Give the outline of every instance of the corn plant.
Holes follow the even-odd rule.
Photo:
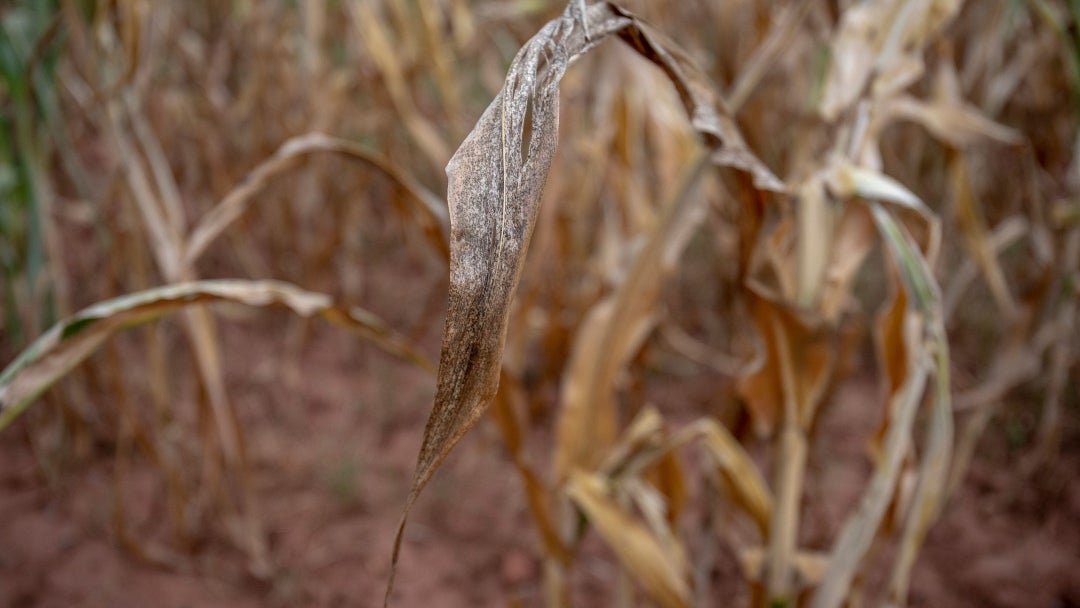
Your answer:
[[[667,516],[676,497],[663,493],[671,481],[650,484],[642,475],[670,450],[696,436],[705,436],[739,503],[759,524],[762,547],[745,549],[764,558],[748,575],[759,597],[771,605],[790,605],[809,588],[814,606],[838,606],[845,601],[892,504],[907,512],[886,601],[902,605],[918,546],[944,502],[953,438],[949,356],[940,289],[932,267],[940,249],[941,229],[935,213],[902,184],[882,174],[878,141],[885,126],[900,118],[915,120],[937,134],[949,120],[944,142],[958,146],[978,138],[1016,144],[1019,135],[988,120],[944,89],[936,105],[924,104],[900,94],[922,75],[921,49],[952,19],[960,5],[876,2],[850,8],[841,21],[832,52],[846,62],[834,65],[824,85],[821,113],[841,134],[822,166],[792,185],[783,185],[743,144],[732,119],[709,91],[711,87],[683,53],[629,13],[610,3],[569,3],[563,16],[547,24],[517,55],[501,91],[448,165],[451,218],[451,286],[438,389],[393,552],[396,561],[408,512],[437,466],[497,395],[509,314],[554,151],[558,111],[558,84],[567,64],[613,33],[669,76],[705,148],[619,286],[586,316],[564,381],[552,486],[537,489],[537,474],[519,463],[537,525],[553,563],[549,602],[566,603],[558,570],[581,537],[564,497],[593,525],[653,601],[663,606],[687,606],[692,600],[686,552]],[[695,222],[693,188],[707,164],[732,167],[748,177],[741,182],[752,224],[742,236],[755,246],[743,260],[747,306],[761,340],[761,356],[741,374],[739,388],[761,433],[772,436],[778,457],[771,490],[739,446],[711,421],[702,420],[697,431],[666,440],[655,411],[646,410],[620,434],[612,394],[615,374],[642,345],[659,280],[683,248],[678,235]],[[876,240],[886,248],[892,295],[878,318],[878,343],[888,391],[875,473],[827,557],[802,553],[797,543],[810,431],[834,381],[840,356],[840,299]],[[916,414],[931,381],[929,418],[922,452],[917,454],[911,440]],[[765,228],[761,199],[778,195],[789,205],[776,226]],[[753,85],[743,79],[732,94],[738,103]],[[912,482],[907,496],[896,491],[904,473]],[[916,225],[907,227],[898,214],[909,214]],[[503,423],[514,454],[518,442]]]
[[[181,3],[64,1],[4,14],[8,25],[33,12],[33,38],[5,45],[4,187],[34,194],[2,216],[6,326],[35,330],[46,276],[63,317],[0,372],[0,429],[121,330],[179,312],[202,395],[189,452],[202,461],[195,480],[165,443],[176,422],[161,331],[144,326],[141,343],[151,370],[155,423],[147,425],[120,399],[117,475],[137,444],[167,479],[169,512],[182,546],[190,546],[192,510],[220,510],[251,571],[266,580],[273,574],[242,429],[222,375],[217,319],[207,305],[219,303],[286,308],[300,318],[287,340],[303,340],[309,319],[322,318],[423,369],[434,370],[415,339],[438,313],[442,281],[449,281],[437,387],[390,557],[384,605],[390,603],[410,512],[454,446],[488,413],[518,474],[542,558],[545,606],[574,606],[575,577],[590,537],[598,537],[617,563],[616,605],[713,605],[712,570],[719,545],[737,556],[746,596],[754,606],[839,606],[863,601],[901,607],[927,530],[941,514],[974,456],[976,443],[1014,387],[1040,382],[1047,369],[1034,471],[1059,445],[1069,374],[1076,368],[1076,277],[1080,244],[1074,192],[1080,177],[1072,152],[1053,156],[1051,136],[1005,126],[1021,88],[1070,86],[1075,105],[1078,72],[1073,10],[1053,3],[974,3],[930,1],[662,4],[633,11],[611,1],[570,0],[559,16],[537,3],[514,6],[526,13],[526,27],[507,16],[501,3],[349,1],[298,6],[244,1],[209,9],[223,36],[198,35]],[[876,411],[880,426],[867,440],[871,474],[838,528],[828,539],[808,541],[806,506],[830,463],[821,461],[822,428],[870,333],[875,346],[879,395],[861,406]],[[335,205],[374,183],[403,227],[406,248],[421,250],[438,269],[435,287],[409,332],[354,304],[365,278],[353,266],[334,274],[340,256],[355,261],[362,252],[351,226],[379,218],[380,205]],[[125,228],[108,255],[117,271],[111,283],[129,295],[73,293],[51,210],[50,172],[62,175],[95,212]],[[729,382],[710,409],[682,415],[644,388],[660,364],[688,363]],[[963,343],[974,311],[989,310],[996,347],[983,353]],[[135,553],[174,567],[182,557],[142,545],[115,518],[118,541]],[[80,136],[120,160],[110,173],[64,144]],[[955,378],[955,352],[977,352],[976,376]],[[248,274],[291,279],[211,279],[213,262]],[[196,74],[198,93],[177,94],[175,71]],[[550,17],[513,55],[520,32]],[[1038,286],[1021,290],[1027,256]],[[246,74],[237,84],[219,66],[231,62]],[[26,233],[26,262],[8,244]],[[541,454],[528,447],[532,435],[550,438]],[[1031,67],[1061,61],[1065,75]],[[994,163],[1007,163],[1016,179],[994,173]],[[179,48],[174,61],[161,62],[162,48]],[[54,46],[69,51],[56,67]]]

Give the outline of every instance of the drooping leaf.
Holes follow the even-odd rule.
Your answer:
[[[737,382],[737,390],[749,409],[758,434],[764,436],[772,432],[788,413],[784,410],[790,405],[793,425],[808,428],[831,380],[838,358],[835,333],[818,318],[800,313],[751,283],[748,293],[751,320],[763,342],[763,355],[750,364]]]
[[[726,428],[709,419],[701,419],[682,432],[702,438],[704,446],[736,503],[740,506],[753,518],[764,538],[768,536],[769,524],[773,509],[773,497],[759,469],[742,445]]]
[[[447,453],[478,420],[495,394],[510,306],[537,214],[542,190],[554,153],[557,134],[559,80],[573,58],[597,44],[601,38],[586,39],[581,15],[568,9],[567,13],[546,25],[515,57],[502,89],[447,165],[451,233],[451,260],[448,310],[435,401],[424,434],[412,483],[395,540],[390,576],[384,601],[388,605],[404,526],[413,503]],[[608,20],[593,36],[604,35],[629,22],[624,19]],[[528,149],[522,146],[527,115],[532,115]]]
[[[888,100],[881,106],[882,118],[886,120],[908,120],[923,126],[937,139],[957,148],[963,148],[986,140],[990,140],[1006,144],[1018,144],[1023,140],[1019,133],[986,117],[976,108],[958,101],[952,102],[941,100],[928,103],[904,94]]]
[[[690,605],[691,592],[687,582],[688,574],[680,569],[681,560],[647,528],[611,498],[601,477],[577,471],[572,474],[567,487],[567,492],[623,564],[654,602],[665,608],[684,608]]]
[[[942,308],[940,291],[922,251],[915,245],[914,240],[884,206],[871,201],[870,209],[902,287],[902,300],[894,300],[879,320],[880,347],[891,384],[880,455],[876,468],[855,512],[847,520],[834,545],[826,574],[813,599],[813,608],[833,608],[841,605],[868,549],[877,535],[887,508],[893,497],[903,462],[911,447],[911,430],[929,375],[934,375],[937,399],[935,414],[928,430],[930,438],[913,515],[905,535],[905,560],[913,559],[914,551],[940,506],[945,491],[946,473],[952,442],[951,406],[948,394],[948,350],[941,322]],[[897,585],[906,583],[906,563],[900,562]]]
[[[278,281],[255,281],[224,279],[174,284],[135,293],[98,303],[55,325],[34,342],[0,373],[0,429],[11,422],[39,395],[91,354],[109,337],[117,331],[143,323],[189,306],[220,301],[231,302],[257,307],[282,306],[304,317],[320,316],[333,323],[357,330],[387,351],[409,359],[425,368],[431,368],[425,357],[396,335],[376,315],[358,308],[348,309],[335,305],[329,296],[303,290],[291,284]]]
[[[940,221],[934,213],[921,199],[905,186],[896,180],[878,171],[862,167],[858,167],[846,161],[840,161],[835,164],[828,177],[829,184],[836,194],[844,198],[857,197],[888,203],[915,212],[926,225],[926,234],[920,257],[931,263],[937,259],[941,244],[941,230]],[[885,239],[886,244],[890,245],[903,242],[902,238],[895,236]],[[884,211],[875,205],[870,208],[876,221]],[[880,229],[888,231],[892,222],[886,220],[884,224],[879,223]],[[917,280],[917,284],[921,285],[925,281]]]
[[[275,177],[290,167],[300,157],[317,152],[335,153],[364,162],[377,169],[405,189],[419,204],[417,208],[429,239],[440,252],[446,254],[445,234],[449,223],[445,203],[430,191],[383,156],[352,142],[315,132],[291,138],[284,142],[272,156],[248,173],[244,180],[198,221],[187,239],[183,253],[185,266],[190,267],[222,232],[246,211],[258,193]]]
[[[910,444],[910,433],[926,382],[928,371],[920,355],[923,348],[923,325],[921,316],[905,307],[897,307],[892,314],[900,318],[896,321],[901,324],[901,343],[886,345],[891,350],[896,349],[906,354],[906,371],[903,381],[888,398],[888,413],[890,420],[883,443],[883,455],[855,511],[847,520],[834,544],[825,575],[814,596],[812,606],[816,608],[833,608],[841,605],[847,595],[858,568],[877,533],[893,494],[904,457]]]
[[[926,432],[926,439],[919,472],[918,483],[906,521],[898,555],[889,586],[889,605],[898,608],[906,605],[910,575],[922,543],[930,527],[938,517],[947,497],[954,442],[953,415],[949,382],[949,357],[943,329],[940,324],[932,330],[934,342],[930,346],[935,356],[935,396]]]
[[[569,2],[564,13],[544,26],[518,53],[508,71],[504,86],[447,165],[451,232],[451,262],[448,310],[434,406],[426,426],[414,477],[395,539],[390,577],[384,602],[389,602],[403,532],[409,510],[440,463],[464,434],[475,424],[495,394],[510,306],[538,213],[542,190],[553,158],[558,129],[559,81],[571,62],[613,34],[663,70],[674,85],[695,129],[708,149],[711,162],[749,173],[757,187],[781,191],[784,185],[747,149],[732,119],[725,114],[706,78],[684,53],[630,13],[607,1],[590,5],[576,0]],[[523,129],[532,121],[527,138]]]

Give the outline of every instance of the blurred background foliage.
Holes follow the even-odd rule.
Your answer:
[[[38,0],[0,4],[0,172],[1,360],[5,364],[56,321],[101,300],[174,282],[218,278],[279,279],[328,296],[345,308],[364,305],[431,358],[437,353],[447,282],[444,204],[446,163],[500,87],[516,51],[564,6],[535,0],[230,0]],[[626,3],[627,8],[680,44],[711,79],[752,151],[793,189],[829,168],[837,152],[891,177],[927,204],[942,233],[940,250],[925,255],[942,293],[935,309],[947,334],[956,437],[949,487],[955,490],[991,420],[999,420],[1029,471],[1040,471],[1076,433],[1080,217],[1077,111],[1080,106],[1080,48],[1076,2],[1041,0],[958,2],[688,0]],[[803,224],[804,196],[765,200],[743,185],[711,174],[702,180],[703,214],[642,321],[640,347],[612,371],[612,392],[621,412],[612,429],[624,441],[631,421],[667,392],[674,403],[667,424],[707,419],[723,424],[754,454],[779,446],[776,414],[741,382],[762,350],[759,311],[747,285],[764,263],[769,285],[791,293],[784,306],[827,317],[836,371],[823,381],[830,391],[852,377],[878,376],[889,393],[888,353],[874,352],[876,328],[896,286],[884,240],[860,241],[871,222],[830,189],[818,224]],[[566,448],[556,429],[573,358],[591,310],[617,292],[701,148],[673,89],[657,70],[612,41],[580,60],[563,81],[559,147],[511,319],[497,416],[502,436],[529,492],[545,493],[556,511],[563,481],[540,464]],[[245,312],[193,308],[186,316],[145,326],[74,370],[5,439],[24,443],[48,483],[57,483],[74,464],[111,453],[120,477],[132,461],[147,462],[162,476],[170,538],[153,546],[124,532],[123,499],[114,523],[120,544],[140,556],[175,567],[216,533],[230,538],[258,577],[273,571],[253,468],[245,431],[262,413],[234,407],[223,370],[234,359],[253,365],[260,350],[223,347],[218,322],[249,318]],[[919,63],[890,91],[882,62],[868,65],[905,9],[927,17],[924,31],[898,44]],[[316,330],[303,318],[253,326],[298,358]],[[574,534],[533,508],[541,549],[551,567]],[[365,467],[351,456],[329,476],[342,501],[364,492],[352,479]],[[829,270],[805,267],[807,231],[820,228]],[[336,370],[345,376],[379,373],[365,354]],[[230,205],[239,210],[201,243],[200,230],[219,222],[214,210]],[[272,379],[288,390],[306,381],[289,365]],[[816,340],[795,316],[784,325],[792,340]],[[874,152],[844,150],[867,128]],[[836,271],[840,284],[810,281],[804,273]],[[387,413],[371,405],[371,423],[387,429]],[[918,464],[914,450],[903,465],[913,485]],[[426,388],[432,377],[420,371],[407,381]],[[919,242],[918,222],[898,212]],[[844,80],[865,67],[874,78]]]

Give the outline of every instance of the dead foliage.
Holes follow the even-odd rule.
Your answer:
[[[449,289],[433,402],[394,542],[384,604],[389,604],[410,511],[453,448],[489,411],[520,480],[544,565],[545,606],[570,606],[575,565],[592,530],[621,571],[618,605],[634,605],[639,594],[660,607],[709,606],[712,550],[723,542],[737,558],[754,605],[904,605],[920,546],[959,485],[990,422],[1018,387],[1038,388],[1038,426],[1030,471],[1057,452],[1075,371],[1080,233],[1076,123],[1080,86],[1074,6],[1061,2],[979,4],[954,0],[828,2],[626,3],[571,0],[559,11],[535,3],[346,0],[338,3],[212,3],[197,17],[181,2],[59,0],[3,9],[4,133],[0,185],[12,201],[0,224],[6,352],[23,351],[0,372],[0,428],[42,396],[63,414],[30,419],[31,431],[60,423],[76,434],[94,434],[79,370],[104,365],[90,356],[115,333],[176,312],[198,376],[195,422],[176,422],[170,344],[147,326],[140,335],[154,424],[124,408],[125,431],[165,477],[177,546],[190,546],[190,521],[213,521],[247,555],[249,572],[266,579],[274,574],[240,423],[226,388],[214,301],[288,308],[302,319],[287,329],[289,342],[303,341],[311,317],[322,317],[419,368],[431,370],[422,342]],[[856,373],[877,375],[879,428],[866,439],[870,477],[832,539],[805,547],[806,503],[826,436],[818,430],[838,388]],[[403,302],[415,326],[398,328],[365,309],[367,273],[392,245],[416,258],[428,298]],[[716,415],[734,402],[718,395],[713,409],[663,401],[641,388],[655,374],[686,365],[724,380],[746,425]],[[126,532],[119,516],[116,535],[129,550],[177,568],[174,548],[143,547]],[[871,571],[889,582],[882,590],[863,587]],[[694,502],[708,525],[687,518]],[[177,450],[201,463],[190,472]],[[539,454],[531,436],[551,438]],[[876,362],[860,358],[872,343]]]

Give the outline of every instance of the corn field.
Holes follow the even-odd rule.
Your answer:
[[[1080,329],[1080,3],[1055,0],[538,1],[534,0],[38,0],[0,5],[0,606],[379,606],[637,607],[1080,606]]]

